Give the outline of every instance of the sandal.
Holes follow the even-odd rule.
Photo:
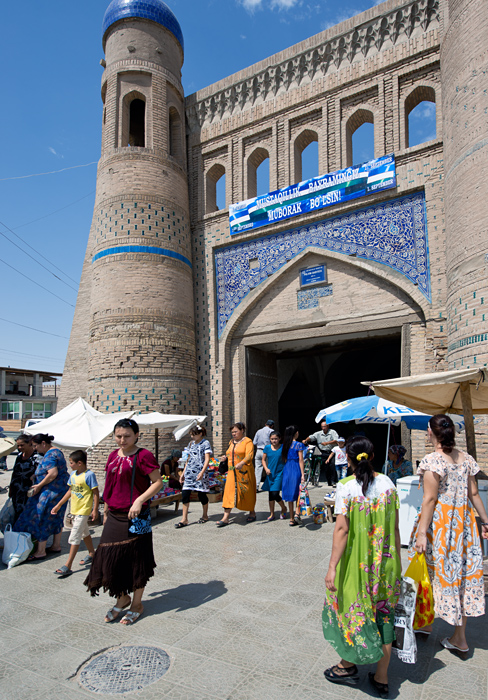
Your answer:
[[[352,666],[346,669],[338,665],[335,665],[325,670],[324,673],[325,678],[329,681],[337,684],[353,686],[357,685],[359,681],[359,676],[357,666]]]
[[[256,521],[256,515],[252,516],[250,515],[246,517],[246,522],[249,523]]]
[[[46,555],[39,557],[33,554],[28,557],[27,561],[37,561],[45,559],[47,555]]]
[[[297,520],[290,520],[289,525],[290,526],[296,526],[299,524],[295,521]]]
[[[270,522],[275,520],[276,519],[274,515],[270,515],[267,519],[267,522]]]
[[[221,528],[227,526],[229,523],[230,522],[220,521],[218,522],[217,523],[217,528]]]
[[[284,520],[287,519],[287,515],[286,511],[280,514],[280,520]]]
[[[108,623],[113,621],[116,620],[120,612],[121,612],[125,609],[130,606],[130,602],[124,606],[120,607],[114,606],[108,611],[105,617],[105,622]]]
[[[80,560],[79,564],[83,566],[91,565],[91,564],[93,561],[94,557],[87,555],[84,559]]]
[[[375,673],[370,671],[368,674],[369,681],[371,685],[378,693],[381,698],[388,698],[389,690],[388,684],[385,684],[377,682],[374,677]]]
[[[187,523],[180,522],[174,525],[175,529],[180,529],[187,526],[189,524]]]
[[[450,642],[448,637],[442,639],[440,643],[445,648],[451,651],[457,651],[462,653],[466,653],[469,652],[469,647],[465,648],[467,649],[462,649],[454,645]]]
[[[122,624],[125,626],[129,626],[131,625],[139,619],[142,614],[142,612],[131,611],[129,610],[123,617],[120,621],[120,624]]]
[[[57,569],[54,573],[58,575],[59,578],[65,578],[69,576],[74,572],[65,565],[63,565],[63,566]]]
[[[209,521],[209,518],[204,519],[206,518],[203,518],[203,517],[199,519],[198,523],[201,524],[205,523]]]

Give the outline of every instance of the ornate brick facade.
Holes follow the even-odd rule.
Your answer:
[[[280,359],[321,349],[333,359],[335,348],[361,348],[361,342],[397,338],[400,360],[397,375],[483,364],[488,360],[484,306],[488,304],[486,183],[488,132],[486,81],[488,34],[488,10],[484,0],[390,0],[184,99],[180,79],[182,44],[169,20],[133,13],[110,22],[105,30],[106,66],[102,83],[104,106],[102,156],[98,170],[97,198],[63,382],[63,403],[80,394],[102,410],[134,409],[205,413],[216,451],[226,446],[229,422],[247,419],[251,431],[277,410],[288,376]],[[374,124],[374,157],[395,153],[397,188],[230,236],[227,205],[256,195],[256,168],[269,157],[269,191],[295,184],[301,177],[301,152],[310,142],[317,141],[320,174],[352,166],[352,133],[366,121]],[[436,136],[426,143],[409,147],[408,114],[424,99],[436,104]],[[327,287],[300,290],[299,269],[316,264],[327,265]],[[145,103],[145,145],[130,145],[133,100]],[[216,182],[225,173],[226,209],[217,209]],[[484,424],[480,424],[478,440],[481,459],[488,458]],[[329,359],[317,364],[318,380],[327,370]],[[414,438],[414,458],[421,456],[422,440]],[[160,8],[161,0],[148,0],[144,5]]]

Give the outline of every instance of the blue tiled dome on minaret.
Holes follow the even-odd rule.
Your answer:
[[[174,14],[168,6],[161,0],[112,0],[105,13],[102,25],[102,34],[104,38],[109,27],[119,20],[130,18],[141,18],[156,22],[164,27],[173,34],[180,44],[182,49],[184,49],[184,42],[181,28]]]

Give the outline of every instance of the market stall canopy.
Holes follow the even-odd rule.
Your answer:
[[[180,440],[194,425],[204,420],[207,416],[167,414],[155,412],[143,414],[137,414],[133,411],[109,413],[102,413],[96,410],[80,397],[59,412],[46,419],[41,420],[23,431],[31,435],[39,433],[49,434],[54,436],[53,444],[58,447],[68,449],[89,449],[94,447],[107,437],[112,434],[116,422],[124,418],[134,418],[140,427],[147,426],[156,429],[160,428],[167,432],[172,432],[176,440]]]
[[[12,453],[17,447],[15,439],[5,436],[0,438],[0,458],[4,457]]]
[[[168,414],[164,414],[157,412],[153,412],[145,414],[133,414],[131,417],[137,422],[140,427],[146,426],[150,426],[151,428],[164,430],[166,432],[172,432],[177,441],[183,438],[195,425],[199,424],[205,420],[206,416]]]
[[[488,414],[488,369],[478,369],[456,370],[404,377],[386,380],[361,382],[362,384],[371,387],[377,396],[392,401],[397,401],[407,405],[412,408],[434,414],[452,413],[463,414],[465,421],[466,442],[468,451],[476,460],[476,452],[473,414]]]
[[[354,398],[333,405],[320,411],[315,418],[317,423],[325,419],[329,423],[356,421],[358,423],[388,424],[398,426],[403,421],[409,429],[427,430],[428,422],[432,415],[383,399],[373,394],[372,395]],[[458,431],[464,429],[464,418],[453,418]]]
[[[85,449],[93,448],[112,433],[115,424],[119,419],[132,417],[134,411],[126,412],[103,414],[95,409],[80,397],[63,409],[48,418],[41,420],[22,432],[32,435],[40,433],[54,435],[53,444],[57,447],[68,449]]]
[[[417,410],[432,414],[449,413],[464,414],[464,410],[461,389],[463,384],[469,384],[469,394],[471,398],[472,412],[476,414],[488,414],[488,371],[485,369],[457,370],[410,376],[378,381],[365,381],[360,383],[372,387],[377,396],[390,401],[395,401]]]

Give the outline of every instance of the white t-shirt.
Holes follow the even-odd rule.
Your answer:
[[[339,465],[343,465],[347,464],[347,456],[345,450],[345,448],[342,448],[338,446],[335,446],[331,449],[335,456],[335,464],[339,466]]]

